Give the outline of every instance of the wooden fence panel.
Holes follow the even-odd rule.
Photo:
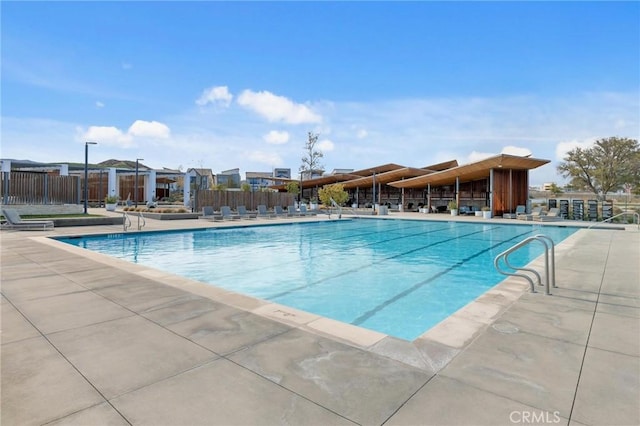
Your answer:
[[[235,210],[238,206],[243,205],[249,210],[257,210],[257,205],[264,205],[271,209],[277,205],[284,207],[295,204],[295,195],[288,193],[264,192],[236,191],[200,190],[196,192],[194,199],[196,200],[194,211],[200,211],[203,206],[212,206],[215,211],[219,211],[221,206],[229,206]]]
[[[37,172],[9,172],[11,173],[0,173],[0,198],[4,204],[14,205],[19,204],[39,205],[56,204],[76,204],[80,202],[78,194],[79,182],[79,178],[74,176],[60,176],[56,174],[49,174]]]

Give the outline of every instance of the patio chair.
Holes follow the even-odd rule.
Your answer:
[[[217,220],[222,220],[223,218],[221,214],[215,214],[214,210],[212,206],[204,206],[202,209],[202,215],[197,218],[200,219],[212,221]]]
[[[521,215],[525,215],[526,213],[526,206],[524,205],[518,205],[516,208],[514,213],[505,213],[503,214],[503,218],[508,219],[516,219]]]
[[[20,230],[49,230],[54,228],[54,222],[49,220],[23,220],[17,211],[13,209],[2,209],[2,213],[7,223],[3,224],[3,228],[13,229]]]
[[[223,219],[226,220],[236,220],[241,219],[240,215],[232,213],[232,212],[229,206],[221,206],[221,214]]]
[[[243,205],[242,205],[237,207],[237,212],[241,219],[254,219],[258,216],[257,215],[256,213],[251,213],[247,211],[245,206]]]
[[[281,206],[274,206],[274,211],[275,217],[284,218],[288,217],[288,213],[284,212]]]
[[[317,215],[317,212],[314,210],[307,210],[307,208],[305,204],[301,204],[300,207],[300,214],[304,216],[313,216]]]
[[[287,210],[286,215],[289,217],[298,217],[305,216],[297,211],[294,205],[291,205],[287,207]]]
[[[276,217],[276,215],[269,212],[268,211],[266,206],[264,205],[258,205],[258,212],[257,217],[260,218],[264,218],[271,219]]]
[[[517,216],[517,219],[530,221],[537,217],[539,217],[542,213],[543,207],[534,207],[531,212],[530,214],[521,214]]]
[[[559,214],[559,209],[557,208],[551,208],[546,214],[542,214],[534,218],[533,220],[538,221],[546,222],[547,221],[564,220],[563,219]]]

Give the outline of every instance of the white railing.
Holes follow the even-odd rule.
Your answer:
[[[503,270],[500,266],[500,259],[502,259],[507,267],[515,271],[524,271],[532,273],[537,279],[538,285],[542,285],[540,274],[535,270],[531,268],[521,267],[516,267],[510,264],[508,258],[509,254],[534,241],[539,241],[545,246],[545,293],[550,296],[550,283],[554,288],[556,287],[555,274],[555,250],[553,240],[545,235],[541,234],[529,237],[518,243],[496,256],[494,260],[494,265],[498,272],[504,275],[515,276],[525,278],[530,284],[531,293],[536,293],[534,280],[527,274],[516,272],[510,272]],[[549,257],[552,260],[549,262]],[[551,256],[548,255],[550,251]]]

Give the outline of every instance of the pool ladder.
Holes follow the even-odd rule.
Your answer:
[[[126,211],[123,211],[123,231],[127,233],[128,229],[132,226],[132,223],[130,217]],[[146,221],[142,213],[138,212],[137,213],[137,230],[140,231],[145,225],[146,227]]]
[[[542,234],[538,234],[527,238],[499,254],[494,258],[494,265],[498,272],[505,275],[522,277],[529,281],[531,292],[536,293],[535,284],[530,275],[520,272],[511,272],[503,270],[500,265],[501,258],[507,267],[515,271],[524,271],[529,272],[537,278],[538,285],[542,285],[540,274],[534,269],[523,267],[516,267],[510,264],[508,258],[510,254],[534,241],[538,241],[544,245],[545,251],[545,294],[550,296],[550,284],[556,289],[555,274],[555,249],[553,241],[550,237]]]
[[[330,198],[331,204],[337,208],[338,210],[338,218],[341,219],[342,217],[342,213],[343,207],[337,204],[337,202],[332,198]],[[358,213],[355,208],[352,207],[351,210],[353,214],[355,217],[359,217],[358,214]],[[349,210],[348,206],[346,209]]]

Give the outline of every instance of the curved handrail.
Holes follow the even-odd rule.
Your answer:
[[[539,241],[545,246],[545,293],[550,296],[550,283],[552,283],[553,287],[557,287],[555,283],[555,248],[553,241],[546,235],[539,234],[528,237],[511,247],[497,255],[494,260],[494,265],[497,271],[504,275],[521,277],[526,279],[530,285],[531,292],[535,293],[535,284],[533,280],[529,275],[516,272],[510,272],[503,270],[500,266],[500,259],[503,259],[506,266],[516,271],[526,271],[535,275],[537,279],[538,285],[542,285],[541,275],[533,269],[524,267],[516,267],[511,264],[508,259],[509,254],[534,241]],[[551,247],[551,256],[552,274],[550,278],[549,270],[549,250]]]
[[[338,209],[338,218],[340,219],[342,215],[342,207],[339,205],[337,203],[333,198],[330,198],[330,203]]]
[[[145,225],[146,227],[146,220],[140,211],[139,213],[138,211],[138,219],[137,228],[139,232]],[[142,226],[140,223],[140,219],[142,219]]]
[[[606,219],[599,222],[596,222],[588,227],[587,229],[591,229],[593,227],[598,225],[612,220],[618,217],[623,216],[630,214],[634,216],[634,220],[635,218],[638,225],[638,229],[640,229],[640,213],[632,211],[625,211]]]
[[[132,225],[130,218],[126,211],[124,211],[122,212],[123,216],[123,232],[127,232],[128,228],[130,228]]]

